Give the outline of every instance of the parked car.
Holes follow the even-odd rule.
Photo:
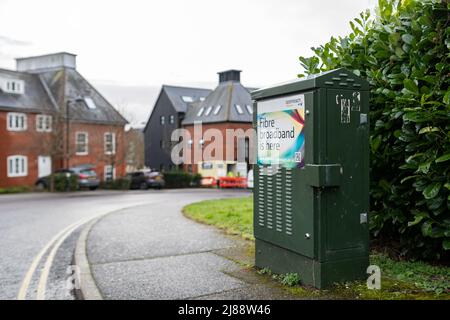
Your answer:
[[[137,172],[133,172],[126,175],[131,181],[130,189],[140,189],[145,190],[149,188],[153,188],[160,189],[165,186],[165,182],[164,177],[161,173],[156,171],[148,172]]]
[[[77,166],[79,167],[74,167],[67,169],[62,169],[55,171],[55,175],[64,174],[77,175],[79,188],[88,188],[93,191],[99,187],[100,181],[97,176],[97,175],[92,166]],[[51,176],[46,176],[38,179],[35,184],[36,188],[41,190],[50,188],[50,182]]]

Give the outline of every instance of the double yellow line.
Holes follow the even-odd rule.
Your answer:
[[[57,252],[64,241],[79,227],[93,220],[105,215],[123,210],[148,204],[155,203],[155,201],[150,201],[146,201],[140,202],[133,205],[115,209],[115,210],[102,213],[88,218],[82,219],[70,225],[61,231],[51,239],[39,253],[34,258],[25,276],[18,293],[17,300],[26,300],[29,288],[32,278],[45,254],[51,249],[44,264],[44,266],[41,272],[38,284],[36,298],[38,300],[45,300],[46,294],[46,287],[50,271]]]
[[[27,296],[28,289],[34,273],[35,273],[36,269],[44,256],[49,249],[52,248],[45,262],[44,267],[41,272],[38,284],[38,288],[36,298],[38,300],[44,300],[45,298],[46,285],[51,267],[56,254],[58,250],[61,245],[67,238],[72,232],[82,225],[97,217],[95,217],[86,219],[82,219],[70,225],[61,231],[49,241],[43,249],[36,255],[31,264],[25,276],[19,291],[17,298],[19,300],[25,300]]]

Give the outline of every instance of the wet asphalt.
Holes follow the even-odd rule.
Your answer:
[[[222,288],[238,289],[243,287],[242,282],[228,278],[211,270],[228,269],[232,272],[235,267],[229,260],[212,257],[210,251],[231,245],[228,241],[209,227],[197,224],[183,217],[179,210],[185,204],[206,199],[245,196],[249,191],[191,189],[181,190],[113,191],[90,191],[57,194],[45,193],[35,193],[0,196],[0,299],[16,299],[26,275],[39,252],[62,230],[74,223],[103,214],[108,214],[95,225],[88,240],[88,257],[93,262],[94,277],[98,278],[100,288],[104,296],[111,299],[144,298],[184,298],[197,296],[199,292],[216,293]],[[67,268],[72,265],[73,253],[82,225],[67,236],[57,251],[49,268],[48,278],[44,288],[44,299],[75,299],[67,287]],[[36,299],[38,284],[49,255],[49,249],[38,262],[26,292],[26,299]],[[199,288],[190,292],[173,293],[167,290],[164,279],[179,282],[181,288],[188,287],[189,282]],[[202,277],[190,279],[188,284],[183,274],[196,274],[201,264],[206,273],[214,273],[208,278],[217,280],[212,284]],[[148,270],[158,270],[156,256],[169,259],[159,266],[161,272],[150,274],[148,282],[142,282],[143,278],[139,278],[139,270],[148,276]],[[130,274],[130,270],[138,274],[135,287],[132,280],[127,283],[129,290],[119,290],[121,281]],[[190,253],[197,255],[192,259],[186,260]],[[160,268],[167,264],[171,264],[173,268]],[[191,261],[203,261],[200,265]]]

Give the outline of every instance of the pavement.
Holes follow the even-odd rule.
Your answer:
[[[252,245],[250,242],[227,236],[215,228],[194,222],[184,217],[181,212],[184,205],[203,199],[245,196],[249,193],[209,190],[207,192],[199,190],[188,195],[182,192],[168,199],[164,198],[152,205],[137,206],[117,211],[102,218],[91,227],[86,242],[86,250],[92,276],[102,297],[106,299],[279,299],[290,299],[295,298],[278,286],[258,275],[248,266],[253,264],[253,255],[248,252]]]
[[[257,274],[247,266],[253,264],[252,243],[225,235],[215,228],[194,222],[184,217],[181,212],[182,207],[189,203],[210,199],[247,196],[249,191],[205,189],[185,189],[181,190],[116,191],[92,191],[68,193],[32,193],[0,196],[0,295],[0,299],[43,299],[72,300],[80,297],[66,285],[77,268],[81,268],[82,285],[90,279],[92,283],[81,287],[88,290],[87,295],[97,290],[98,298],[111,299],[279,299],[293,298],[273,282]],[[85,257],[84,264],[75,265],[75,256]]]

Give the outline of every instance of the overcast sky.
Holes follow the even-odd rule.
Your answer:
[[[346,35],[349,31],[348,22],[362,11],[375,5],[376,0],[172,0],[119,0],[0,0],[0,67],[15,69],[14,58],[63,51],[77,54],[77,69],[89,80],[116,106],[135,122],[146,121],[161,85],[168,84],[213,88],[217,83],[217,72],[232,68],[243,70],[242,81],[246,86],[259,87],[292,79],[301,71],[297,56],[311,54],[310,47],[322,44],[332,36]]]

